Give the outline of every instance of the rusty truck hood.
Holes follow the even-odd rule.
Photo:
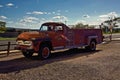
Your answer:
[[[17,38],[17,40],[31,40],[33,38],[41,38],[45,37],[45,33],[41,32],[24,32],[20,34]]]

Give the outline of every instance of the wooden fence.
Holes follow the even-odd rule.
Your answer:
[[[9,42],[5,44],[0,44],[0,48],[4,47],[4,48],[0,50],[1,51],[7,51],[7,57],[9,54],[11,49],[11,45],[12,46],[14,50],[14,46],[17,45],[10,42]],[[5,46],[6,46],[6,47],[5,48]]]

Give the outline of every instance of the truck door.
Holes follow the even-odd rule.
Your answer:
[[[55,40],[54,38],[55,42],[53,42],[56,47],[64,47],[65,45],[65,41],[62,37],[62,36],[64,33],[63,26],[59,25],[61,26],[55,26],[54,30],[55,32],[55,38],[54,36]]]

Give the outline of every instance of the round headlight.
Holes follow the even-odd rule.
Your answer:
[[[24,44],[27,45],[32,45],[32,41],[24,41]]]

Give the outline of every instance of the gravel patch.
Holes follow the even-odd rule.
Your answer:
[[[5,57],[0,60],[0,80],[120,80],[120,48],[119,50],[120,45],[120,41],[113,41],[105,44],[98,45],[97,51],[93,52],[89,52],[75,51],[73,50],[71,54],[68,55],[66,52],[62,52],[58,54],[53,54],[52,58],[43,61],[36,59],[27,59],[22,56],[18,57],[15,58],[15,54],[13,58],[10,58],[13,56],[11,55],[9,60],[8,58],[10,57]],[[66,54],[63,54],[64,53]]]

